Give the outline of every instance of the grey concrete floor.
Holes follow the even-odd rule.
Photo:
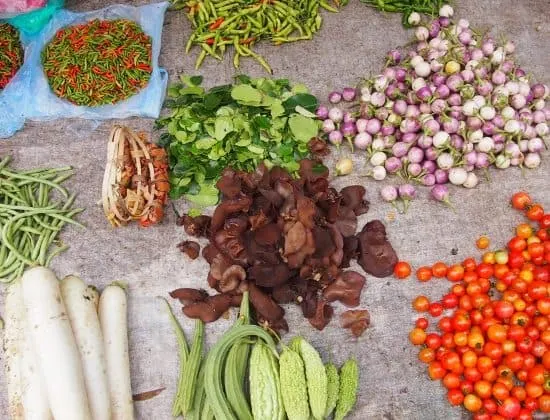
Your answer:
[[[79,194],[77,204],[87,209],[80,219],[89,227],[85,230],[67,228],[61,237],[72,248],[54,261],[53,267],[59,275],[80,274],[86,281],[101,287],[116,279],[123,279],[129,283],[130,332],[133,388],[135,393],[166,387],[165,391],[152,400],[136,403],[137,419],[169,419],[177,374],[177,347],[164,308],[156,297],[177,287],[206,285],[207,264],[201,259],[189,262],[174,246],[185,237],[183,230],[174,225],[175,217],[170,210],[164,225],[145,230],[133,226],[115,230],[110,227],[97,204],[104,168],[107,137],[113,122],[109,120],[90,132],[91,123],[75,120],[61,120],[50,122],[28,122],[23,130],[7,141],[0,141],[0,155],[11,154],[17,167],[73,165],[77,172],[67,185]],[[468,417],[466,413],[447,404],[443,387],[427,378],[425,367],[416,360],[417,350],[408,344],[407,334],[416,317],[410,305],[412,298],[421,293],[435,299],[447,291],[448,283],[441,280],[419,285],[415,280],[377,279],[369,277],[360,303],[371,311],[372,326],[359,340],[353,339],[334,322],[321,332],[313,330],[294,307],[287,308],[291,334],[303,334],[319,349],[325,359],[339,362],[354,355],[361,365],[361,384],[356,409],[350,419],[456,419]],[[456,212],[428,200],[425,190],[406,215],[391,216],[391,209],[378,198],[379,183],[351,176],[337,181],[338,186],[356,183],[365,185],[372,205],[369,213],[361,217],[361,224],[376,217],[385,220],[391,240],[401,257],[416,267],[441,259],[448,262],[460,261],[467,256],[477,254],[473,241],[481,234],[489,235],[495,247],[503,246],[520,216],[509,207],[508,200],[512,193],[520,189],[529,190],[537,200],[550,207],[550,157],[547,152],[541,168],[523,173],[519,170],[490,171],[491,182],[484,181],[476,190],[452,189]],[[340,14],[326,14],[323,28],[313,41],[280,47],[262,45],[258,49],[269,61],[277,75],[307,84],[315,94],[325,97],[331,89],[356,82],[362,77],[376,74],[382,66],[384,53],[393,47],[406,44],[412,34],[401,28],[399,16],[382,15],[353,0]],[[457,16],[470,19],[474,26],[488,29],[495,35],[503,35],[516,42],[518,61],[539,80],[549,83],[550,49],[550,12],[548,0],[455,1]],[[195,53],[188,57],[182,52],[191,27],[182,13],[167,12],[160,61],[174,79],[179,73],[193,73]],[[208,59],[200,71],[209,86],[228,82],[235,73],[230,60],[219,63]],[[79,11],[92,10],[109,5],[110,0],[68,1],[67,8]],[[232,322],[221,320],[207,328],[207,342],[211,345]],[[7,418],[4,376],[0,373],[0,418]],[[153,120],[124,120],[131,128],[152,131]],[[240,72],[256,75],[265,75],[256,63],[244,61]],[[192,323],[182,318],[186,332],[191,333]],[[128,4],[141,5],[148,1],[127,1]],[[453,247],[459,252],[451,255]],[[178,202],[182,210],[186,204]]]

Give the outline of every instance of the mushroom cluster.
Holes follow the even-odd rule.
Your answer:
[[[205,216],[192,217],[185,215],[179,221],[189,235],[207,237],[210,241],[201,253],[210,265],[208,284],[220,294],[210,296],[204,290],[179,289],[172,292],[172,297],[177,298],[184,304],[184,312],[187,316],[209,322],[216,320],[230,307],[238,305],[243,291],[247,289],[259,322],[277,330],[288,330],[281,304],[294,303],[300,305],[303,314],[315,328],[322,330],[330,321],[334,312],[331,303],[337,301],[350,308],[358,307],[366,278],[358,272],[343,269],[348,268],[352,259],[356,259],[364,271],[376,277],[389,276],[398,260],[395,251],[387,239],[384,225],[378,220],[371,221],[357,234],[358,216],[367,212],[369,203],[364,199],[365,188],[358,185],[348,186],[339,191],[329,186],[328,169],[316,160],[301,160],[297,179],[278,166],[269,170],[262,164],[252,173],[225,169],[217,184],[223,198],[211,217]],[[350,330],[359,336],[369,323],[368,312],[355,311],[340,323]]]

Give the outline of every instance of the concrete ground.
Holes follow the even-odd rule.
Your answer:
[[[53,267],[59,275],[80,274],[86,281],[101,287],[118,278],[129,283],[129,314],[133,388],[135,393],[167,387],[157,398],[135,404],[138,419],[169,419],[178,369],[176,342],[163,306],[157,297],[177,287],[206,285],[207,263],[201,259],[189,261],[174,246],[185,237],[183,229],[175,226],[175,217],[170,209],[165,224],[145,230],[132,226],[115,230],[110,227],[97,204],[104,169],[107,137],[113,122],[109,121],[92,130],[93,124],[77,120],[61,120],[50,122],[28,122],[23,130],[7,141],[0,141],[0,155],[11,154],[17,167],[73,165],[77,173],[68,184],[71,190],[79,193],[77,204],[88,209],[79,219],[88,226],[87,230],[67,228],[61,238],[72,248],[54,261]],[[360,303],[371,311],[372,325],[358,341],[338,327],[337,319],[322,332],[312,329],[295,307],[287,308],[291,334],[303,334],[319,349],[325,359],[339,363],[354,355],[361,365],[361,386],[353,419],[457,419],[469,417],[465,412],[448,404],[443,387],[428,379],[425,367],[416,360],[417,350],[408,344],[407,334],[416,317],[409,304],[416,295],[423,294],[435,299],[446,291],[449,284],[442,280],[419,285],[415,280],[377,279],[369,277]],[[490,171],[491,182],[484,181],[476,190],[452,189],[456,212],[428,200],[426,191],[412,204],[408,214],[391,217],[391,208],[378,198],[379,185],[368,179],[349,177],[337,181],[338,186],[360,182],[366,186],[372,210],[361,218],[361,224],[376,217],[385,220],[391,240],[399,255],[416,267],[438,261],[457,262],[470,255],[478,255],[473,242],[481,234],[489,235],[495,247],[503,246],[520,216],[507,205],[511,193],[524,188],[546,206],[550,207],[550,157],[547,152],[541,168],[523,173],[519,170]],[[340,14],[326,14],[322,30],[314,40],[281,47],[263,45],[258,48],[274,68],[275,75],[306,84],[323,99],[332,89],[355,83],[362,77],[374,74],[381,68],[387,50],[407,43],[412,34],[401,28],[399,16],[380,14],[353,0]],[[474,26],[488,29],[496,36],[503,35],[516,42],[518,60],[537,79],[549,84],[550,48],[550,11],[547,0],[455,1],[457,16],[470,19]],[[195,51],[189,57],[182,52],[191,27],[181,12],[167,12],[160,61],[174,79],[179,73],[194,73]],[[235,72],[229,59],[221,63],[207,60],[201,70],[208,85],[228,82]],[[68,1],[67,8],[78,11],[93,10],[110,4],[110,0]],[[207,341],[210,346],[232,322],[221,320],[207,327]],[[4,376],[0,373],[0,418],[7,418]],[[131,128],[152,131],[153,120],[124,120]],[[243,60],[241,72],[256,75],[266,75],[256,63]],[[182,317],[186,333],[191,334],[192,323]],[[148,1],[127,1],[140,6]],[[177,206],[182,210],[185,204],[178,201]]]

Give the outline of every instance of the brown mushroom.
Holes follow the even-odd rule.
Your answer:
[[[359,241],[359,254],[358,263],[366,272],[376,277],[386,277],[392,274],[395,265],[398,261],[398,257],[389,241],[387,240],[385,227],[382,222],[377,219],[366,224],[362,230],[357,236]]]
[[[334,311],[331,305],[324,299],[319,299],[316,306],[315,313],[313,317],[308,318],[308,320],[312,326],[319,330],[323,330],[330,321],[333,315]]]
[[[199,256],[200,250],[200,246],[197,242],[191,241],[181,241],[177,246],[181,252],[185,253],[189,258],[193,260],[197,258]]]
[[[340,319],[340,323],[341,327],[346,329],[350,329],[354,336],[358,337],[362,335],[362,334],[370,324],[370,315],[367,309],[359,309],[357,310],[349,310],[341,314]]]
[[[354,307],[359,305],[361,292],[365,283],[365,277],[358,273],[353,271],[347,271],[339,275],[334,282],[324,289],[323,295],[327,301],[332,302],[338,300],[348,307]]]
[[[210,216],[202,215],[194,217],[188,215],[184,215],[178,219],[178,225],[183,225],[186,233],[191,236],[199,237],[203,236],[207,236],[210,226],[211,220]]]
[[[258,314],[265,319],[271,322],[276,321],[280,319],[284,316],[284,312],[283,308],[276,303],[270,296],[265,293],[259,288],[252,283],[249,283],[249,293],[250,301],[253,306]]]
[[[218,283],[218,288],[220,292],[225,293],[234,291],[238,287],[240,283],[246,279],[246,272],[242,266],[238,265],[232,265],[226,269],[222,275],[221,279]]]
[[[188,304],[183,309],[183,313],[190,318],[196,319],[200,319],[204,322],[207,323],[215,321],[221,317],[229,308],[232,302],[231,296],[226,294],[217,294],[219,295],[209,296],[204,301]]]
[[[180,300],[181,303],[185,305],[192,303],[203,301],[208,297],[208,293],[204,289],[184,288],[180,288],[172,291],[169,294],[172,298]]]

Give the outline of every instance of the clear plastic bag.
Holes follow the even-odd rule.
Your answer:
[[[165,12],[169,5],[168,1],[139,7],[116,5],[95,11],[83,13],[75,13],[64,10],[58,12],[39,34],[29,36],[21,35],[25,48],[25,61],[20,70],[0,95],[0,138],[9,137],[22,127],[25,119],[38,120],[50,120],[60,118],[80,118],[98,120],[127,118],[132,116],[156,118],[159,116],[167,86],[168,78],[167,72],[158,66],[158,58],[161,46],[161,38]],[[65,27],[87,22],[94,19],[111,20],[120,18],[132,20],[139,24],[145,33],[152,37],[152,74],[147,86],[130,98],[112,105],[93,107],[78,106],[58,97],[51,90],[41,64],[41,52],[58,30]]]

